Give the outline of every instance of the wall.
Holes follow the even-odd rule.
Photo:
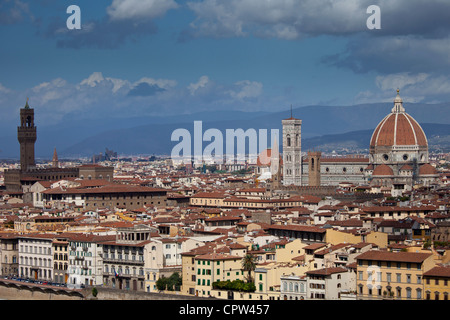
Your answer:
[[[97,287],[98,293],[97,297],[94,299],[91,293],[92,288],[87,288],[79,291],[61,290],[57,289],[55,290],[41,286],[40,287],[23,284],[13,285],[13,286],[5,281],[0,280],[0,299],[11,300],[83,300],[87,299],[108,300],[210,300],[212,299],[202,298],[174,293],[170,294],[160,293],[152,293],[129,291]]]

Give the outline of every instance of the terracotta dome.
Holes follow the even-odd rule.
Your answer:
[[[271,149],[266,149],[259,154],[257,160],[257,166],[270,166],[271,160]]]
[[[388,165],[382,164],[380,165],[378,165],[373,172],[373,176],[390,176],[394,175],[392,168],[391,169]]]
[[[412,171],[413,169],[410,165],[406,164],[404,165],[399,169],[402,171]]]
[[[259,154],[257,158],[256,165],[260,167],[269,166],[271,165],[272,159],[272,149],[268,148],[270,149],[266,149]],[[281,162],[278,162],[282,165],[283,163],[281,155],[280,154],[279,161]]]
[[[413,117],[406,113],[403,107],[403,103],[397,90],[397,96],[394,101],[394,107],[391,113],[386,116],[378,125],[374,131],[370,143],[370,147],[389,146],[411,146],[428,147],[426,135],[421,127]]]
[[[436,169],[431,165],[429,164],[423,164],[425,165],[421,165],[419,169],[419,175],[432,175],[437,174],[437,173]]]

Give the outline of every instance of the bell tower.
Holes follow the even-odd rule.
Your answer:
[[[308,161],[308,180],[309,186],[316,186],[316,187],[321,185],[321,162],[320,164],[321,156],[321,152],[315,151],[311,152],[307,152]]]
[[[291,117],[287,119],[282,120],[283,140],[283,185],[289,185],[302,186],[302,173],[301,166],[302,162],[301,151],[301,130],[302,120],[294,118],[292,115],[292,106],[291,109]]]
[[[28,104],[28,98],[26,104],[24,108],[20,109],[20,125],[18,128],[18,140],[20,144],[20,159],[21,171],[26,171],[35,168],[35,143],[37,138],[36,129],[34,122],[34,109],[30,108]]]

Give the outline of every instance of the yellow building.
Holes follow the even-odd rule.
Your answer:
[[[305,254],[305,249],[303,249],[309,245],[299,239],[296,239],[292,241],[287,243],[283,246],[275,249],[276,261],[280,263],[281,262],[291,262],[293,258],[295,258]]]
[[[195,295],[196,278],[195,267],[195,259],[196,253],[192,252],[181,253],[182,261],[182,282],[181,293],[185,295]]]
[[[299,266],[295,263],[281,263],[273,262],[259,265],[255,270],[255,284],[256,290],[252,296],[254,299],[263,300],[276,300],[280,299],[281,276],[303,276],[308,270],[307,266]]]
[[[449,290],[450,270],[450,266],[437,266],[424,273],[424,290],[425,294],[424,299],[429,300],[448,300]]]
[[[379,248],[386,248],[388,244],[388,234],[386,233],[373,231],[365,234],[357,234],[331,229],[327,229],[326,234],[326,242],[334,245],[341,243],[350,243],[355,244],[365,242],[376,244]]]
[[[225,195],[224,193],[214,192],[199,192],[190,198],[190,205],[192,206],[213,207],[223,207],[223,200],[225,199]]]
[[[423,285],[424,274],[435,266],[433,254],[429,253],[397,252],[370,250],[356,257],[357,263],[357,299],[381,299],[420,300],[424,298],[424,283]]]
[[[206,297],[211,296],[212,286],[215,281],[222,281],[245,280],[245,275],[241,265],[242,257],[219,253],[207,253],[209,254],[199,255],[194,258],[196,282],[195,289],[195,296]]]

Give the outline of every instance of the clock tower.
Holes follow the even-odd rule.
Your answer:
[[[18,140],[20,144],[20,159],[21,171],[24,172],[29,170],[35,168],[35,144],[37,137],[36,131],[36,127],[34,123],[34,109],[30,108],[28,104],[28,98],[26,104],[24,108],[20,109],[20,125],[18,128]]]

